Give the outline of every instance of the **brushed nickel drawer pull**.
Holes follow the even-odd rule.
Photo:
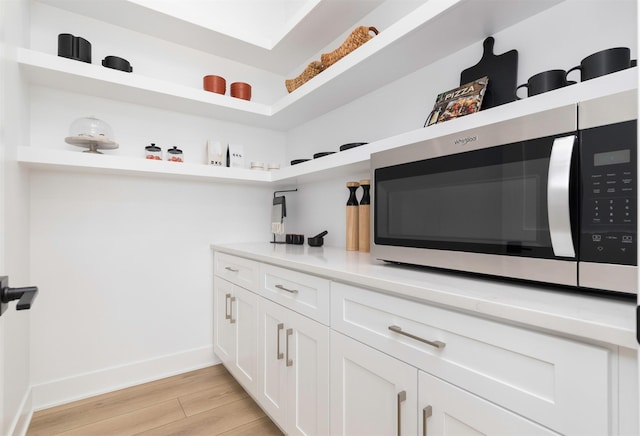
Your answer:
[[[229,301],[231,297],[231,294],[227,293],[226,295],[225,293],[225,319],[227,320],[231,319],[231,317],[229,309]]]
[[[279,323],[277,326],[277,360],[279,360],[283,358],[284,356],[280,349],[280,331],[284,329],[284,325],[283,323]]]
[[[295,289],[289,289],[280,284],[275,285],[276,289],[277,288],[293,294],[297,294],[299,291]]]
[[[230,323],[232,324],[236,323],[236,319],[233,319],[232,314],[232,303],[236,301],[236,297],[231,297],[230,300],[230,306],[229,304],[230,310]]]
[[[431,405],[427,406],[423,409],[423,436],[427,436],[427,419],[431,417],[432,415],[432,406]]]
[[[225,269],[231,272],[239,272],[239,269],[235,269],[228,266],[226,266]]]
[[[434,347],[438,349],[442,349],[447,345],[443,342],[439,341],[430,341],[412,334],[403,331],[401,327],[394,325],[392,325],[387,328],[394,332],[410,338],[421,342]]]
[[[402,432],[401,425],[401,403],[405,401],[406,399],[406,391],[402,391],[397,394],[397,436],[401,436]]]
[[[289,358],[289,339],[290,337],[293,333],[293,329],[290,328],[286,330],[286,366],[289,367],[293,365],[293,360]]]

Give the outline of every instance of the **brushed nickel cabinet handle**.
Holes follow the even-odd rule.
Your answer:
[[[231,297],[230,300],[229,309],[230,307],[230,323],[232,324],[236,323],[236,319],[233,319],[232,314],[232,303],[236,301],[236,297]]]
[[[231,272],[239,272],[239,270],[237,269],[232,268],[228,266],[226,266],[225,269]]]
[[[231,294],[227,293],[226,295],[225,293],[225,319],[227,320],[231,319],[231,317],[229,309],[229,301],[231,297]]]
[[[397,436],[401,436],[402,432],[401,423],[402,422],[401,417],[401,403],[405,401],[406,399],[406,391],[402,391],[397,394]]]
[[[293,333],[293,329],[290,328],[286,330],[286,366],[289,367],[293,365],[293,361],[289,356],[289,339],[290,337]]]
[[[423,409],[423,436],[427,436],[427,419],[431,417],[432,415],[432,406],[431,405],[427,406]]]
[[[446,343],[439,341],[430,341],[407,332],[403,331],[401,327],[394,325],[390,325],[392,326],[388,326],[388,329],[394,332],[410,338],[421,342],[436,348],[440,350],[446,346]]]
[[[284,329],[284,325],[283,323],[279,323],[277,326],[277,360],[279,360],[283,358],[284,356],[280,349],[280,331]]]
[[[293,294],[297,294],[299,291],[295,289],[289,289],[284,286],[280,284],[275,285],[276,289],[277,288]]]

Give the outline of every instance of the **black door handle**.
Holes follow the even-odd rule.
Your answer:
[[[0,276],[0,316],[7,309],[9,301],[18,300],[15,310],[25,310],[30,309],[38,292],[38,288],[33,286],[32,287],[12,288],[8,286],[8,276]]]

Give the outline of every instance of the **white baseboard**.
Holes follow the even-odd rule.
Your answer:
[[[33,413],[32,398],[32,391],[30,388],[25,394],[21,403],[19,411],[14,418],[9,430],[9,435],[18,436],[25,436],[27,433]]]
[[[121,366],[113,367],[56,380],[32,386],[32,396],[33,410],[40,410],[124,388],[202,368],[220,363],[220,361],[213,351],[213,346],[208,346],[175,354],[163,356],[148,360],[135,362]]]

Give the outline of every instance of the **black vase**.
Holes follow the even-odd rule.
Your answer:
[[[91,63],[91,46],[90,42],[83,38],[72,35],[73,34],[64,33],[58,35],[58,56],[76,60],[88,63]]]

